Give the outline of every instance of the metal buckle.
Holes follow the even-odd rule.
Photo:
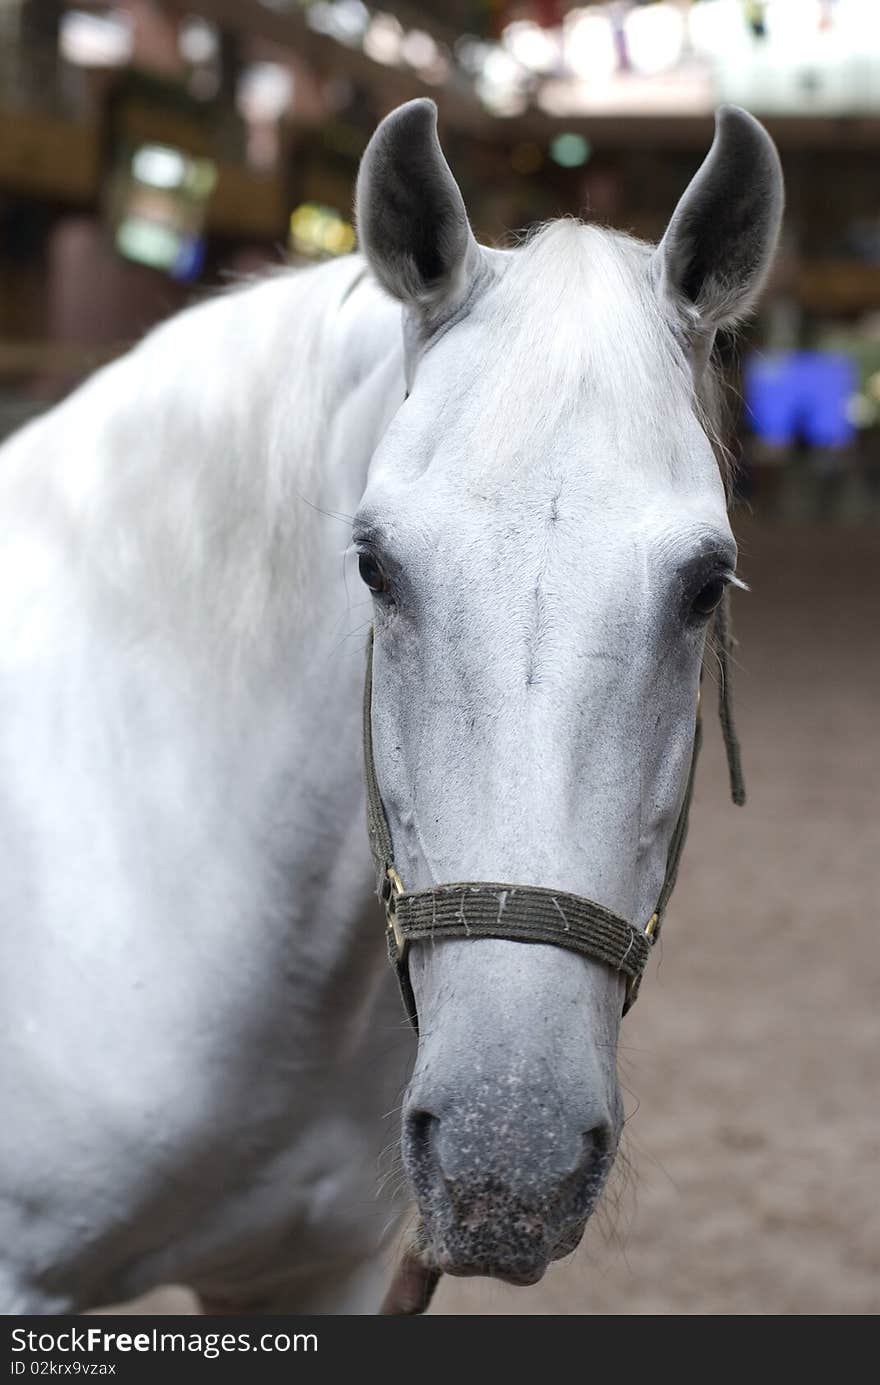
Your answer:
[[[393,937],[397,954],[398,963],[402,962],[406,949],[406,941],[401,931],[397,917],[396,906],[397,897],[404,893],[403,883],[394,865],[386,865],[382,891],[386,915],[386,924]]]
[[[652,942],[659,922],[659,912],[654,912],[647,922],[644,931],[645,936]]]

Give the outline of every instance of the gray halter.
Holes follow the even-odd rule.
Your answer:
[[[698,693],[693,748],[686,790],[669,847],[665,876],[656,907],[642,929],[596,902],[570,893],[540,887],[491,882],[448,883],[417,891],[407,891],[395,867],[392,839],[377,779],[372,746],[372,711],[373,630],[368,637],[363,722],[368,834],[377,874],[378,895],[385,909],[388,955],[395,970],[408,1017],[418,1033],[418,1017],[407,964],[408,946],[417,941],[489,937],[520,942],[554,944],[604,963],[626,976],[624,1015],[634,1003],[650,952],[658,935],[665,909],[675,884],[686,834],[702,731]],[[715,620],[719,666],[719,712],[729,769],[731,793],[734,803],[744,804],[745,794],[738,742],[733,724],[730,673],[731,638],[726,596],[717,609]]]

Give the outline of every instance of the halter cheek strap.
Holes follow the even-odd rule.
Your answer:
[[[392,839],[377,780],[372,743],[372,697],[373,631],[368,637],[363,716],[363,726],[368,834],[377,875],[378,895],[384,906],[389,957],[397,976],[406,1013],[418,1033],[417,1009],[409,977],[407,957],[411,943],[456,938],[491,938],[556,945],[598,961],[622,973],[626,979],[624,1015],[633,1004],[675,882],[685,839],[702,734],[699,695],[692,754],[685,793],[670,843],[664,879],[654,912],[641,929],[595,901],[566,892],[540,887],[491,882],[467,882],[443,884],[417,891],[406,890],[395,866]],[[734,802],[743,803],[745,797],[738,743],[733,725],[729,668],[730,630],[725,598],[717,610],[715,622],[719,668],[719,708]]]

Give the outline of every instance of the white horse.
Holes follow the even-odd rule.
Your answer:
[[[381,1242],[394,1214],[374,1190],[412,1043],[388,974],[364,826],[360,721],[365,631],[375,624],[373,714],[376,766],[401,873],[409,886],[448,880],[511,880],[589,895],[642,927],[655,902],[686,781],[707,618],[735,571],[736,552],[702,398],[712,334],[750,309],[771,259],[783,202],[778,157],[764,130],[741,110],[721,111],[711,151],[656,250],[616,233],[562,220],[510,252],[479,247],[438,143],[433,103],[417,100],[385,119],[366,151],[357,196],[362,256],[270,278],[182,313],[6,444],[0,465],[0,968],[3,1026],[0,1168],[0,1307],[7,1312],[73,1312],[172,1280],[190,1283],[210,1306],[293,1311],[373,1311],[380,1300]],[[422,1033],[404,1108],[404,1158],[424,1221],[424,1255],[439,1269],[531,1281],[576,1245],[612,1161],[622,1119],[613,1061],[623,993],[620,973],[556,947],[487,939],[414,946],[409,967]]]

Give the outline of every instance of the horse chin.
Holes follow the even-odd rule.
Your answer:
[[[505,1217],[495,1222],[455,1222],[443,1217],[422,1217],[422,1253],[425,1261],[440,1273],[462,1278],[485,1277],[522,1287],[537,1284],[544,1276],[550,1264],[571,1254],[581,1242],[588,1217],[552,1238],[536,1217],[518,1208],[511,1208]]]
[[[497,1269],[479,1264],[473,1265],[461,1265],[451,1264],[443,1268],[443,1272],[451,1276],[464,1278],[475,1277],[492,1278],[516,1287],[528,1287],[540,1282],[548,1267],[547,1263],[531,1269],[524,1269],[518,1272]]]
[[[533,1286],[542,1280],[550,1264],[567,1257],[577,1249],[585,1230],[585,1223],[569,1232],[554,1246],[538,1254],[532,1259],[522,1255],[511,1261],[507,1255],[502,1262],[472,1254],[470,1248],[447,1241],[440,1246],[432,1244],[427,1251],[427,1257],[440,1273],[459,1278],[480,1277],[492,1278],[518,1287]]]
[[[578,1247],[583,1237],[588,1219],[587,1216],[578,1226],[570,1230],[560,1237],[553,1251],[551,1259],[556,1262],[572,1254]]]
[[[482,1258],[477,1254],[472,1254],[467,1247],[456,1246],[432,1253],[438,1269],[441,1273],[458,1278],[480,1277],[493,1279],[518,1287],[526,1287],[540,1283],[553,1257],[550,1253],[532,1261],[524,1259],[511,1263],[507,1258],[500,1263],[491,1258]]]

